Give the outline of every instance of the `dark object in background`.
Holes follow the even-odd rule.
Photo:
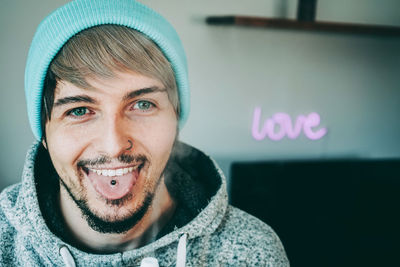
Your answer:
[[[266,222],[277,232],[285,248],[292,266],[400,266],[400,160],[340,160],[318,161],[285,161],[250,163],[233,163],[231,170],[231,203]]]
[[[297,13],[297,19],[298,21],[309,22],[313,22],[315,21],[316,11],[317,0],[299,0],[298,4]]]

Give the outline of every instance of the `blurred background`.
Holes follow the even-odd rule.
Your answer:
[[[293,191],[293,183],[306,194],[318,193],[329,197],[327,201],[334,207],[334,202],[347,208],[350,202],[346,200],[336,202],[343,194],[342,190],[350,184],[353,191],[346,190],[349,200],[360,187],[365,189],[358,199],[350,199],[360,204],[347,212],[352,214],[366,209],[360,216],[342,218],[342,223],[350,218],[353,224],[364,224],[368,210],[362,203],[372,203],[386,195],[392,196],[376,207],[374,211],[381,211],[384,205],[388,211],[366,228],[365,233],[386,227],[385,221],[400,222],[398,218],[399,193],[400,124],[398,118],[400,114],[400,35],[391,35],[321,32],[206,24],[206,16],[236,15],[296,19],[298,0],[205,0],[201,1],[175,0],[141,0],[166,17],[176,29],[187,52],[192,99],[189,120],[180,134],[180,139],[202,150],[217,160],[227,177],[233,204],[246,209],[245,199],[250,199],[233,190],[238,187],[275,203],[273,209],[280,210],[279,203],[284,199],[295,202],[302,198]],[[38,24],[51,11],[68,1],[62,0],[3,0],[0,15],[0,47],[1,113],[0,189],[19,181],[26,151],[34,140],[27,120],[24,93],[24,69],[29,45]],[[393,238],[400,236],[394,227],[384,235],[369,236],[359,232],[357,242],[343,250],[335,251],[339,244],[348,244],[350,240],[336,238],[329,248],[323,239],[312,239],[312,231],[294,240],[288,229],[279,229],[285,217],[269,218],[259,214],[269,214],[268,210],[250,211],[271,225],[281,237],[293,266],[350,266],[383,263],[399,266],[394,253],[399,248]],[[316,21],[400,26],[400,0],[319,0],[316,7]],[[273,141],[267,135],[259,141],[254,138],[252,132],[253,123],[259,121],[259,133],[265,121],[278,113],[287,113],[294,124],[298,116],[313,113],[319,114],[321,120],[312,130],[326,129],[326,134],[317,140],[310,140],[302,130],[295,140],[284,136],[281,140]],[[243,189],[252,184],[269,188],[278,181],[285,181],[272,198],[267,191]],[[304,169],[293,168],[299,162],[321,166],[316,173],[314,165]],[[331,224],[312,224],[308,222],[303,225],[313,225],[329,233]],[[371,182],[365,188],[362,177],[372,173],[377,174],[368,178]],[[288,166],[283,172],[268,172],[277,166]],[[318,198],[310,197],[305,206],[322,201]],[[253,118],[257,106],[262,111],[257,121]],[[291,217],[292,223],[287,226],[298,224],[298,217]],[[309,217],[316,212],[311,210],[302,214]],[[286,215],[295,207],[286,205]],[[334,170],[342,170],[334,176],[328,174]],[[372,245],[362,249],[358,246],[364,243]],[[306,173],[314,173],[312,183]],[[322,204],[314,209],[320,210],[327,206]],[[379,192],[370,192],[371,188],[379,188]],[[315,250],[325,248],[332,253]],[[276,133],[282,128],[276,123]],[[331,191],[325,194],[321,187]],[[257,169],[252,164],[261,164]],[[303,243],[302,249],[295,246]],[[257,182],[250,179],[257,176]],[[332,222],[333,218],[323,217]],[[361,165],[348,164],[354,162]]]

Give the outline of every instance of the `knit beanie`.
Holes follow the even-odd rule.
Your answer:
[[[190,95],[187,71],[187,62],[182,44],[174,28],[160,15],[151,9],[133,0],[75,0],[57,9],[41,22],[34,36],[28,55],[25,73],[25,92],[29,121],[35,137],[40,140],[42,136],[41,121],[41,104],[45,77],[51,61],[66,42],[73,36],[81,31],[98,25],[113,24],[129,27],[140,32],[152,40],[158,46],[172,66],[177,84],[180,107],[179,128],[182,128],[188,117],[190,106]]]

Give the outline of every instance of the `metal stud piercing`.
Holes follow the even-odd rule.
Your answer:
[[[117,181],[113,179],[113,180],[110,181],[110,183],[113,187],[114,186],[117,184]]]
[[[128,139],[128,143],[130,144],[129,148],[125,149],[128,150],[132,149],[133,145],[133,142],[132,141]]]

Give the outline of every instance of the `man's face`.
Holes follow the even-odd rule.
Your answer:
[[[132,72],[124,72],[111,79],[87,79],[92,88],[83,89],[62,81],[58,82],[54,97],[54,105],[51,116],[51,120],[46,123],[46,143],[51,159],[63,186],[82,211],[92,228],[101,232],[121,232],[129,230],[145,213],[159,184],[164,168],[168,160],[176,137],[177,121],[174,109],[168,98],[167,92],[160,81]]]

